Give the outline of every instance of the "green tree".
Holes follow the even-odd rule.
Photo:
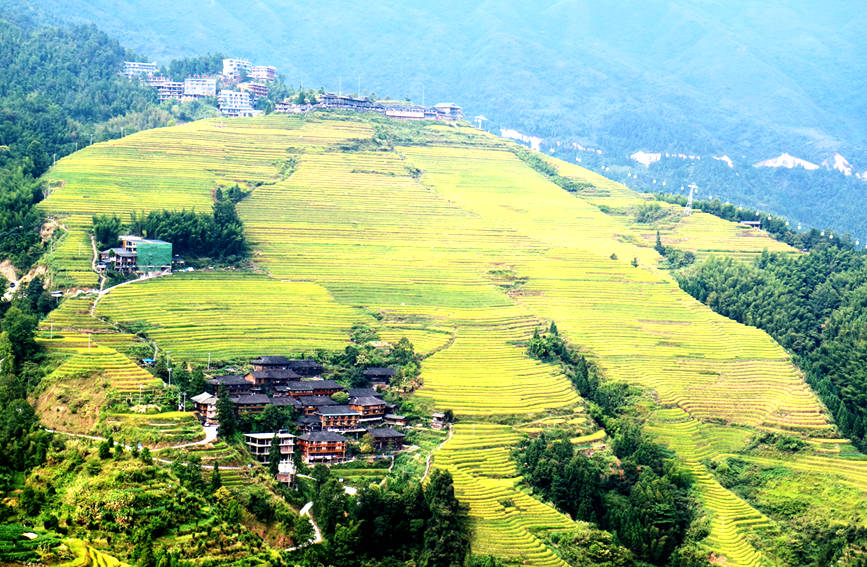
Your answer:
[[[232,403],[229,399],[228,392],[224,386],[220,386],[218,393],[218,398],[216,406],[217,410],[217,415],[221,436],[228,438],[232,437],[236,432],[238,427],[237,418],[234,411],[234,407]]]
[[[269,451],[269,471],[271,475],[276,477],[279,471],[279,464],[281,459],[280,446],[280,437],[275,431],[271,441]]]
[[[108,441],[106,440],[99,444],[98,449],[98,454],[100,459],[106,459],[110,458],[111,454],[111,447]]]
[[[431,516],[424,537],[424,546],[421,556],[420,564],[429,567],[455,567],[463,565],[469,552],[469,537],[467,529],[468,520],[466,512],[455,497],[452,477],[448,471],[434,469],[425,492],[425,498],[430,509]]]
[[[214,493],[222,487],[222,482],[218,462],[214,461],[213,470],[210,480],[210,488],[212,493]]]
[[[2,321],[2,331],[6,334],[12,349],[15,361],[19,363],[29,359],[36,351],[38,347],[35,341],[35,332],[37,325],[37,320],[35,316],[27,314],[17,307],[13,306],[8,309]]]

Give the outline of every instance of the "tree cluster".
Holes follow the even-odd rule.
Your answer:
[[[464,565],[469,551],[469,534],[466,510],[456,499],[451,475],[446,471],[434,469],[426,486],[415,483],[381,486],[373,485],[361,490],[355,499],[346,495],[340,482],[329,476],[328,471],[318,467],[313,474],[318,484],[314,508],[314,515],[326,541],[325,545],[309,547],[291,558],[301,565],[331,565],[345,567],[384,565],[397,565],[411,562],[422,567],[456,567]]]
[[[130,213],[130,222],[124,225],[119,217],[112,215],[94,215],[92,219],[92,229],[101,249],[117,245],[119,235],[126,230],[135,235],[171,242],[175,254],[228,260],[246,257],[249,247],[244,234],[243,224],[235,209],[236,197],[238,200],[247,194],[236,186],[229,189],[224,197],[222,191],[218,189],[217,200],[213,205],[211,214],[188,211],[152,211],[146,215],[142,214]]]

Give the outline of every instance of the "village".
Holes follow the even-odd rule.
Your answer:
[[[267,98],[269,94],[269,84],[277,80],[277,68],[272,66],[259,66],[244,58],[223,58],[221,72],[207,75],[188,76],[183,82],[173,81],[161,74],[156,62],[124,61],[122,74],[131,79],[139,79],[156,89],[160,102],[174,100],[182,102],[216,97],[219,110],[225,117],[249,117],[263,114],[264,110],[255,108],[257,100]],[[330,92],[318,94],[316,103],[298,104],[288,100],[276,102],[273,112],[299,114],[319,109],[344,110],[360,112],[376,112],[397,120],[430,120],[451,121],[464,119],[462,108],[452,103],[439,103],[431,107],[400,101],[375,101],[362,97]]]
[[[294,433],[287,430],[243,433],[243,439],[250,456],[264,465],[271,461],[275,436],[280,451],[278,481],[294,483],[297,459],[307,465],[344,463],[351,458],[349,448],[351,441],[362,441],[369,444],[374,453],[392,455],[403,449],[408,421],[406,416],[395,413],[396,406],[384,399],[390,380],[398,372],[392,367],[367,368],[363,374],[370,387],[346,388],[334,380],[321,378],[325,369],[322,364],[310,359],[290,359],[283,356],[262,356],[250,361],[251,370],[242,374],[221,375],[208,379],[205,391],[190,398],[194,413],[205,427],[219,429],[219,403],[221,394],[228,399],[235,417],[262,415],[268,406],[290,409],[297,429]],[[431,428],[440,430],[448,427],[447,414],[435,412],[430,423]]]

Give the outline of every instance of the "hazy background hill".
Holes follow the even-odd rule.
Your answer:
[[[150,0],[41,0],[38,4],[44,20],[94,22],[129,47],[163,63],[171,58],[219,51],[278,66],[288,82],[351,92],[375,93],[430,103],[447,100],[462,104],[470,117],[481,114],[489,118],[488,129],[510,128],[544,139],[541,148],[583,163],[640,189],[676,188],[694,181],[708,194],[787,215],[801,223],[849,231],[867,241],[867,221],[861,212],[867,183],[854,175],[867,173],[867,43],[862,39],[867,19],[862,3],[852,1],[767,3],[763,1],[627,0],[614,3],[579,0],[533,2],[505,1],[407,1],[298,3],[285,0]],[[853,172],[752,167],[756,163],[786,152],[818,165],[839,153],[853,165]],[[697,155],[705,160],[662,159],[648,167],[628,158],[636,151]],[[574,144],[601,149],[603,153],[580,151]],[[733,166],[712,159],[712,155],[730,157]]]

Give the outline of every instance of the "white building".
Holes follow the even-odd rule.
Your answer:
[[[209,97],[216,96],[216,78],[210,77],[188,77],[184,82],[184,96],[189,97]]]
[[[252,66],[248,74],[249,78],[259,81],[272,81],[276,80],[277,71],[276,67],[270,66]]]
[[[223,59],[223,70],[222,74],[227,77],[237,77],[240,73],[242,69],[249,74],[252,69],[252,64],[248,59],[236,58]]]
[[[151,76],[159,72],[155,62],[133,62],[125,61],[123,64],[123,74],[130,78],[138,77],[143,75],[147,76]]]
[[[238,90],[250,93],[253,99],[260,98],[264,98],[268,96],[268,87],[264,84],[253,82],[244,82],[238,84]]]
[[[252,108],[250,92],[227,90],[224,89],[219,92],[218,99],[218,105],[222,113],[227,116],[232,117],[253,116],[261,113]]]
[[[161,82],[154,85],[157,89],[160,101],[170,100],[174,99],[179,101],[182,97],[184,92],[184,83],[179,82],[165,81],[166,82]]]
[[[267,432],[265,433],[244,433],[244,440],[248,450],[253,457],[259,462],[264,464],[269,462],[272,439],[276,436],[279,438],[280,456],[280,461],[287,461],[291,460],[294,449],[294,442],[295,436],[287,432]]]

